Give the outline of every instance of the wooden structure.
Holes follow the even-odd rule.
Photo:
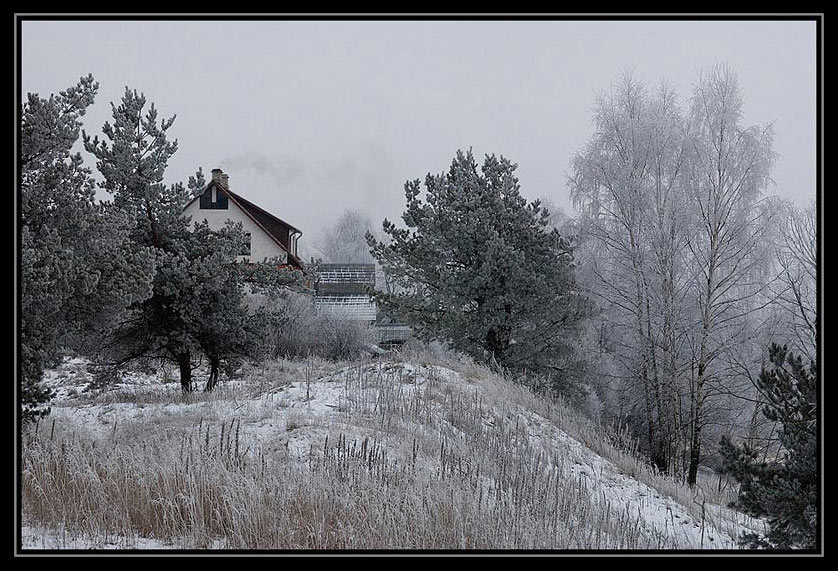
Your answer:
[[[341,318],[368,322],[375,325],[379,345],[390,345],[403,343],[410,335],[410,328],[403,324],[391,323],[380,314],[369,293],[376,287],[376,270],[374,264],[321,264],[318,269],[318,277],[315,289],[315,307],[317,311]]]

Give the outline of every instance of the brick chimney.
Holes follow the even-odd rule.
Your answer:
[[[229,177],[226,173],[221,175],[221,181],[220,181],[225,188],[229,189]]]
[[[222,180],[222,176],[226,176],[223,173],[222,169],[218,168],[214,168],[216,169],[212,169],[211,173],[212,177],[211,180],[215,182],[223,182]]]

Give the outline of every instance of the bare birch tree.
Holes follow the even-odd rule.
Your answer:
[[[345,210],[340,217],[322,231],[318,244],[320,251],[328,263],[373,263],[374,259],[371,254],[365,238],[366,234],[372,231],[373,227],[372,220],[365,214],[356,210]]]
[[[620,416],[640,414],[650,457],[659,469],[672,471],[694,485],[702,455],[703,430],[711,425],[723,430],[746,423],[738,399],[753,399],[753,385],[740,371],[752,369],[757,352],[740,350],[761,343],[768,330],[765,308],[774,301],[771,291],[774,222],[779,209],[777,200],[762,198],[773,160],[773,127],[742,127],[742,97],[734,71],[720,64],[698,77],[687,116],[682,113],[673,89],[663,83],[653,94],[627,73],[609,93],[598,97],[594,112],[595,134],[585,149],[574,158],[570,180],[571,195],[579,212],[579,278],[600,301],[602,321],[610,336],[611,352],[625,373],[614,383],[621,386]],[[786,282],[799,274],[797,258],[806,258],[799,225],[787,227]],[[806,294],[800,288],[785,287],[789,305]]]
[[[770,222],[764,217],[772,215],[770,210],[758,207],[758,202],[769,181],[769,171],[774,160],[772,126],[741,126],[743,98],[734,70],[724,65],[718,65],[701,74],[694,88],[691,104],[689,147],[690,176],[689,189],[691,212],[697,222],[694,235],[687,242],[697,273],[695,292],[700,318],[694,343],[695,363],[690,385],[690,453],[687,482],[694,486],[701,457],[702,431],[708,420],[706,409],[711,384],[715,379],[714,362],[726,346],[726,332],[754,308],[747,303],[763,284],[754,281],[754,271],[760,262],[760,249],[764,250],[764,233]]]
[[[789,318],[793,348],[811,361],[815,360],[817,327],[817,239],[815,205],[813,201],[808,207],[802,209],[791,205],[786,205],[786,214],[780,227],[781,241],[777,256],[779,269],[779,281],[782,285],[778,298],[778,304]]]
[[[584,250],[593,256],[586,268],[593,279],[593,293],[604,304],[606,317],[624,336],[616,355],[641,387],[645,430],[652,460],[660,470],[669,469],[680,424],[680,392],[677,385],[678,365],[677,305],[686,292],[682,275],[683,264],[678,261],[683,249],[680,218],[684,201],[679,195],[681,170],[684,161],[683,124],[673,91],[664,85],[651,97],[643,84],[626,73],[612,92],[598,97],[594,113],[595,134],[589,145],[573,160],[570,187],[575,206],[582,211],[580,239],[596,246]]]

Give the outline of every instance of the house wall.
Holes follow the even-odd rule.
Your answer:
[[[283,263],[287,263],[287,253],[278,245],[243,211],[230,200],[228,209],[224,210],[210,209],[199,209],[200,200],[195,200],[184,210],[184,215],[191,217],[192,224],[206,220],[212,230],[220,230],[224,228],[227,220],[231,220],[235,222],[241,222],[245,231],[251,233],[251,256],[237,256],[238,261],[260,262],[267,258],[278,257]]]

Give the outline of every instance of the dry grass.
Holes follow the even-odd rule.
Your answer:
[[[648,530],[637,513],[618,507],[591,488],[583,472],[573,475],[566,465],[574,460],[531,436],[541,418],[555,424],[635,478],[689,506],[693,502],[689,489],[653,472],[633,452],[622,449],[618,439],[563,404],[548,401],[473,364],[435,356],[411,354],[389,362],[357,362],[343,369],[340,403],[329,422],[304,408],[286,409],[277,398],[292,380],[303,386],[335,371],[339,365],[322,361],[274,363],[260,373],[247,375],[249,385],[229,392],[194,396],[191,407],[175,415],[153,417],[155,422],[125,421],[106,435],[64,417],[50,427],[50,420],[24,435],[22,495],[24,521],[93,538],[111,536],[155,538],[176,547],[252,549],[658,549],[684,547],[669,535]],[[292,436],[320,429],[324,438],[309,438],[308,449],[297,455],[289,447]],[[470,381],[456,385],[446,381],[443,370],[431,366],[442,362]],[[102,395],[88,402],[106,403],[121,397],[134,406],[156,400]],[[427,382],[416,384],[413,369],[399,365],[399,360],[429,367],[421,371]],[[261,401],[237,408],[229,402],[260,394]],[[277,430],[267,433],[257,427],[279,419]]]
[[[112,534],[155,538],[205,547],[220,539],[227,548],[262,549],[339,549],[384,548],[427,549],[511,548],[594,549],[671,547],[661,537],[645,537],[634,515],[610,512],[592,501],[584,479],[564,480],[558,470],[539,467],[511,457],[483,473],[477,456],[465,458],[441,448],[435,472],[417,473],[415,464],[394,462],[378,439],[350,440],[342,437],[324,445],[323,454],[301,464],[257,450],[254,455],[242,447],[235,421],[225,437],[219,427],[207,428],[205,435],[173,436],[97,450],[95,442],[77,437],[30,440],[27,444],[23,499],[28,517],[43,525],[67,528],[91,537]]]

